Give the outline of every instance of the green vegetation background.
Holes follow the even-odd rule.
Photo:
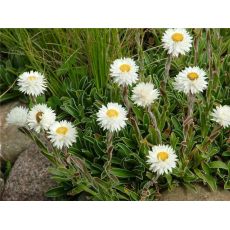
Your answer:
[[[64,166],[57,163],[57,159],[44,146],[40,146],[44,153],[54,164],[51,172],[55,180],[59,183],[58,187],[48,192],[47,195],[61,199],[75,199],[83,192],[87,193],[94,200],[139,200],[146,184],[153,176],[148,170],[145,160],[149,148],[148,143],[155,144],[156,134],[151,126],[149,116],[141,109],[134,106],[134,111],[139,121],[141,130],[146,142],[139,145],[135,139],[132,128],[127,128],[115,137],[115,151],[112,164],[112,172],[114,180],[107,179],[103,172],[103,166],[107,158],[105,152],[105,134],[98,126],[95,120],[95,113],[102,104],[109,102],[122,102],[120,89],[110,81],[109,72],[109,67],[114,59],[122,57],[131,57],[135,59],[140,67],[140,78],[144,81],[152,81],[158,89],[164,73],[167,55],[162,46],[161,40],[164,29],[0,29],[0,102],[5,103],[11,100],[20,100],[28,105],[28,99],[17,90],[16,81],[18,75],[25,71],[34,70],[44,73],[48,80],[48,91],[45,96],[39,97],[38,102],[46,102],[59,114],[58,119],[67,119],[73,122],[78,127],[79,137],[77,143],[70,150],[70,154],[76,156],[75,165]],[[217,139],[205,149],[201,147],[206,137],[210,135],[214,125],[210,120],[209,113],[217,104],[230,105],[230,73],[229,63],[230,29],[188,29],[197,44],[198,66],[205,70],[210,81],[207,91],[197,97],[195,108],[195,128],[189,146],[189,152],[186,157],[182,157],[181,162],[173,174],[160,178],[159,183],[160,190],[169,189],[179,184],[192,188],[195,183],[205,183],[214,191],[218,186],[230,190],[230,148],[229,129],[222,130]],[[170,80],[167,87],[167,91],[170,103],[170,107],[165,111],[162,99],[153,106],[163,137],[164,142],[172,145],[180,153],[180,144],[183,140],[183,119],[187,106],[186,96],[175,91],[172,86],[172,82],[177,73],[186,67],[194,64],[194,47],[188,55],[173,59],[170,74]],[[146,199],[155,199],[157,195],[155,188],[151,188]]]

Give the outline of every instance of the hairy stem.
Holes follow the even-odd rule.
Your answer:
[[[167,110],[168,108],[168,98],[166,90],[167,83],[169,78],[169,73],[171,66],[172,59],[172,55],[170,55],[172,54],[168,55],[165,66],[164,77],[163,82],[162,80],[160,90],[162,95],[164,99],[164,105],[165,103]]]
[[[137,141],[138,139],[138,142],[143,139],[141,135],[140,129],[139,129],[137,121],[135,117],[135,116],[132,115],[131,107],[128,97],[128,88],[129,87],[125,86],[123,88],[123,100],[128,112],[128,118],[130,121],[136,132],[138,136]]]
[[[107,150],[106,150],[108,157],[108,162],[109,164],[108,163],[109,167],[111,164],[113,149],[113,142],[112,144],[113,140],[113,134],[114,136],[113,132],[108,132],[107,134],[107,138],[106,142],[107,146]]]
[[[36,101],[36,97],[34,96],[30,96],[31,102],[34,104],[38,103]]]
[[[171,65],[172,59],[172,55],[170,54],[167,58],[165,66],[164,79],[164,84],[165,88],[164,88],[166,91],[166,87],[169,77],[169,73]]]
[[[141,192],[141,196],[140,200],[143,201],[145,201],[148,196],[149,196],[148,192],[150,187],[154,186],[155,185],[156,190],[159,196],[160,192],[159,194],[159,188],[157,183],[158,177],[159,179],[160,174],[157,174],[156,177],[153,177],[152,180],[151,180],[145,184]]]
[[[158,140],[159,144],[162,144],[162,140],[161,133],[158,127],[155,115],[154,114],[151,110],[151,106],[148,106],[147,110],[148,110],[149,115],[153,126],[156,131],[158,136]]]
[[[193,127],[193,111],[195,99],[195,95],[190,92],[187,96],[188,110],[187,115],[184,120],[183,125],[184,138],[183,145],[186,145],[187,147],[189,139],[189,135],[192,131]]]
[[[203,142],[202,147],[203,151],[207,151],[208,146],[218,137],[221,132],[222,128],[222,125],[221,127],[218,123],[213,129],[209,136],[206,137]]]
[[[196,35],[194,38],[194,65],[197,66],[198,62],[198,38]]]
[[[190,92],[187,96],[188,106],[188,115],[186,116],[193,117],[193,111],[195,99],[195,95]]]
[[[145,31],[142,30],[144,29],[138,29],[135,37],[137,45],[138,55],[138,60],[140,68],[139,72],[140,76],[140,79],[143,79],[144,77],[144,57],[143,46],[143,42]]]
[[[213,86],[213,82],[212,65],[212,53],[211,36],[210,29],[206,29],[206,33],[207,47],[207,57],[208,67],[209,83],[207,91],[207,105],[209,106],[211,101],[211,97]]]
[[[128,117],[129,117],[131,112],[131,108],[130,103],[128,97],[128,86],[124,85],[126,86],[123,86],[123,90],[122,94],[123,92],[123,97],[124,103],[127,109],[128,113]]]

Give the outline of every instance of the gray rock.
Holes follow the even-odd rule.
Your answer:
[[[50,174],[48,173],[48,169],[50,166],[50,162],[42,155],[34,144],[33,144],[19,156],[15,163],[5,184],[5,188],[2,196],[2,200],[8,201],[12,201],[39,200],[41,201],[49,199],[45,196],[45,192],[51,188],[56,186],[54,181],[50,178]]]
[[[197,192],[194,191],[190,189],[186,189],[182,187],[177,187],[175,188],[171,191],[167,191],[161,194],[160,200],[165,201],[230,201],[230,191],[226,190],[218,190],[213,192],[211,191],[207,188],[200,185],[196,185],[196,188]]]
[[[32,142],[29,138],[19,131],[17,127],[16,126],[8,125],[6,122],[6,117],[10,110],[19,105],[19,103],[17,102],[12,102],[0,106],[0,159],[8,160],[12,162],[14,162],[22,151],[24,151]]]

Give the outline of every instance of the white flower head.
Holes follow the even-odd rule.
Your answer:
[[[45,78],[42,74],[35,71],[31,71],[29,72],[25,72],[19,76],[18,81],[19,91],[20,91],[26,94],[34,96],[38,96],[42,94],[43,94],[46,89],[47,83]]]
[[[139,68],[136,64],[134,60],[130,58],[120,58],[122,59],[117,59],[112,63],[110,67],[110,71],[111,77],[112,77],[114,82],[121,86],[131,85],[137,81],[138,77],[138,73]]]
[[[204,70],[199,68],[200,67],[187,67],[176,76],[174,84],[175,89],[186,94],[189,94],[190,92],[193,94],[197,94],[195,93],[201,92],[207,88],[207,84],[208,84],[206,80],[206,74]]]
[[[53,110],[50,108],[45,104],[36,104],[29,112],[27,121],[30,128],[34,130],[38,133],[43,130],[48,130],[51,125],[55,122],[56,116]]]
[[[212,120],[218,123],[225,128],[230,126],[230,106],[226,105],[222,106],[220,105],[216,107],[211,114],[212,118]]]
[[[111,131],[111,132],[120,130],[126,126],[127,115],[127,111],[120,105],[117,103],[108,103],[107,106],[105,106],[103,105],[100,109],[97,114],[97,121],[98,121],[100,126],[105,130]]]
[[[186,52],[190,52],[189,51],[192,46],[192,38],[188,32],[187,33],[186,29],[167,29],[164,33],[162,38],[163,46],[168,52],[168,54],[170,54],[173,56],[178,57],[179,53],[180,54],[184,55]]]
[[[156,89],[154,89],[154,85],[151,83],[147,83],[141,82],[134,87],[132,91],[133,95],[132,94],[132,99],[136,105],[144,107],[149,106],[160,96],[158,95],[160,95],[158,90]]]
[[[62,149],[64,147],[69,147],[74,143],[76,142],[77,131],[75,127],[73,126],[71,122],[65,121],[59,121],[61,122],[56,122],[52,125],[50,126],[49,133],[49,137],[54,146],[58,148],[58,149]]]
[[[152,150],[149,151],[149,154],[147,162],[148,163],[150,164],[150,170],[157,173],[159,175],[166,173],[166,174],[172,171],[172,169],[176,167],[177,157],[177,156],[171,146],[167,145],[157,145],[152,147]]]
[[[26,126],[28,113],[28,109],[24,107],[20,106],[13,108],[7,115],[6,120],[8,124],[16,125],[17,126],[21,127]]]

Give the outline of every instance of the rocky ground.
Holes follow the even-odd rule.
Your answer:
[[[197,191],[189,190],[182,187],[177,187],[172,190],[173,191],[168,191],[162,194],[161,198],[159,199],[162,201],[230,201],[230,191],[226,190],[219,190],[212,192],[207,188],[203,186],[199,185],[197,185],[196,188]]]
[[[33,143],[28,149],[22,152],[16,161],[14,165],[6,182],[4,190],[2,196],[2,200],[48,200],[44,193],[50,188],[54,187],[55,183],[52,181],[48,172],[48,169],[50,165],[49,161],[42,155]]]
[[[8,178],[5,178],[0,170],[0,199],[10,201],[17,200],[48,200],[44,195],[46,191],[55,186],[54,180],[52,181],[48,172],[48,169],[50,165],[49,161],[42,155],[34,144],[27,137],[17,130],[17,127],[9,126],[6,124],[5,119],[8,112],[14,107],[18,105],[17,101],[0,106],[0,168],[3,161],[10,161],[13,165]],[[197,193],[191,190],[187,190],[181,187],[177,187],[171,191],[167,191],[161,195],[160,200],[165,201],[202,201],[213,200],[230,201],[230,191],[224,190],[220,190],[213,192],[199,185],[197,187]]]
[[[3,162],[10,161],[13,166],[7,179],[6,177],[5,179],[0,169],[0,200],[47,200],[44,194],[48,190],[56,184],[51,180],[48,170],[50,165],[49,161],[43,156],[29,138],[28,138],[22,133],[14,126],[9,126],[5,121],[7,113],[13,108],[19,104],[16,102],[0,105],[0,147],[1,145],[0,154],[0,168],[2,167]]]

